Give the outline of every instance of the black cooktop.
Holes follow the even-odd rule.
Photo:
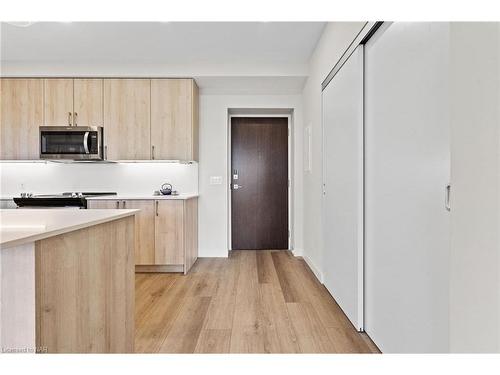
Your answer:
[[[47,195],[35,195],[25,194],[20,197],[16,197],[13,199],[18,207],[72,207],[87,208],[87,203],[86,198],[90,197],[108,195],[116,195],[116,192],[66,192],[61,194]]]

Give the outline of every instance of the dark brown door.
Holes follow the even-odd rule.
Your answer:
[[[237,117],[231,119],[231,156],[232,164],[231,183],[232,250],[251,249],[288,249],[288,118],[247,118]]]

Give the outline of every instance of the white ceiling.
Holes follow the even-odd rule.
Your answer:
[[[304,22],[227,22],[168,22],[164,23],[154,22],[92,22],[76,23],[44,22],[35,23],[28,27],[18,27],[2,22],[1,39],[2,60],[25,61],[63,61],[92,62],[96,61],[157,62],[182,63],[191,60],[212,63],[231,61],[235,64],[253,62],[259,63],[264,62],[272,63],[292,61],[296,63],[307,62],[324,27],[324,23]]]
[[[72,23],[52,22],[35,23],[28,27],[19,27],[3,22],[0,31],[1,44],[0,57],[3,75],[84,75],[191,76],[196,77],[202,89],[208,92],[219,92],[244,91],[241,85],[254,91],[285,93],[299,92],[307,74],[307,64],[326,23],[314,22],[95,22]]]

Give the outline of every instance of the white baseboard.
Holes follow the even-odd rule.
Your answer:
[[[290,250],[294,256],[299,257],[301,257],[303,254],[303,250],[301,249],[295,248]]]
[[[319,268],[315,265],[309,257],[305,255],[301,256],[319,281],[323,284],[324,282],[323,275]]]

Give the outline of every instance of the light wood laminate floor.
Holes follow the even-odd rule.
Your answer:
[[[369,338],[355,330],[329,293],[317,280],[303,260],[295,257],[288,251],[247,251],[232,251],[230,258],[200,258],[187,276],[179,274],[136,274],[136,328],[135,351],[143,353],[159,352],[164,353],[372,353],[378,351]]]

